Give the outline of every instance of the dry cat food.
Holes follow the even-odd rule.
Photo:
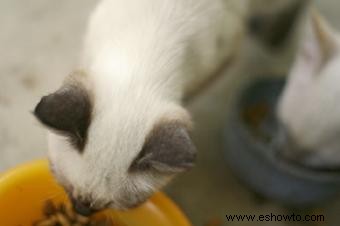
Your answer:
[[[243,119],[250,128],[254,136],[261,138],[264,140],[269,142],[271,138],[270,134],[267,134],[261,127],[266,119],[266,118],[270,117],[271,111],[270,106],[265,102],[259,102],[248,106],[243,110],[242,115]]]
[[[45,218],[34,223],[33,226],[119,226],[113,223],[110,219],[102,219],[98,220],[90,219],[89,217],[85,217],[76,213],[73,209],[71,205],[59,204],[61,205],[57,206],[51,201],[47,201],[44,206],[43,211]]]

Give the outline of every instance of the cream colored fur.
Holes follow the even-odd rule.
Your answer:
[[[234,0],[102,0],[92,14],[85,40],[83,56],[81,68],[88,77],[80,79],[91,93],[94,107],[91,124],[88,131],[88,140],[82,155],[73,148],[65,137],[53,133],[49,133],[49,156],[52,167],[58,179],[63,182],[65,187],[72,187],[72,197],[91,197],[93,207],[102,208],[104,203],[110,203],[109,207],[124,209],[134,205],[134,195],[142,192],[150,195],[169,181],[173,175],[154,175],[142,173],[128,173],[129,167],[140,151],[148,134],[156,123],[165,119],[190,124],[190,116],[181,105],[181,101],[191,87],[197,85],[213,74],[232,53],[242,32],[242,19],[246,5],[245,1]],[[130,200],[121,201],[121,196],[130,196]]]

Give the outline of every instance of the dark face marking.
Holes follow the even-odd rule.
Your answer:
[[[135,171],[139,171],[153,170],[158,173],[175,173],[187,170],[193,167],[196,156],[196,149],[190,137],[186,128],[178,122],[171,122],[169,123],[164,123],[160,124],[154,128],[147,139],[141,152],[131,165],[130,170],[131,172]]]
[[[37,105],[34,111],[34,114],[40,122],[51,129],[68,137],[73,145],[79,150],[82,151],[85,145],[87,136],[87,131],[90,124],[92,107],[88,92],[80,85],[69,84],[71,85],[65,85],[54,93],[43,97]]]

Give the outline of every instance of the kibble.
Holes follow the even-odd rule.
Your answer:
[[[95,220],[88,217],[85,217],[76,213],[73,209],[71,205],[61,204],[57,206],[51,201],[47,201],[44,206],[43,213],[45,218],[33,224],[33,226],[119,226],[106,219]]]

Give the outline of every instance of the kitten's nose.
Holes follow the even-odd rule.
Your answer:
[[[74,210],[79,214],[85,216],[90,216],[93,212],[94,214],[95,210],[91,208],[91,203],[86,201],[82,201],[75,199],[71,199],[73,206]]]

